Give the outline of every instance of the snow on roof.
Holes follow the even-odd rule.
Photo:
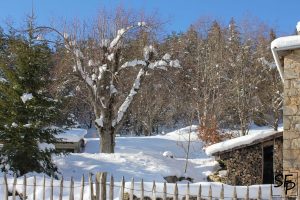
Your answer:
[[[273,49],[285,50],[289,49],[300,48],[300,35],[292,35],[294,36],[290,36],[282,37],[278,38],[273,41],[272,40],[271,47]]]
[[[217,143],[210,146],[206,147],[205,151],[207,155],[211,155],[216,153],[232,149],[243,145],[247,145],[252,143],[260,139],[263,139],[276,134],[277,133],[282,132],[282,130],[278,131],[275,131],[265,130],[263,131],[256,131],[255,133],[239,137],[224,141],[224,142]]]
[[[85,129],[76,128],[72,128],[68,130],[67,130],[56,136],[56,138],[61,139],[62,139],[63,142],[78,142],[82,139],[83,139],[86,134],[87,134],[87,130]]]

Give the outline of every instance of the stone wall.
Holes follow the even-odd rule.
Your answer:
[[[226,183],[232,185],[244,185],[263,184],[263,143],[259,143],[254,145],[234,150],[220,154],[220,159],[224,161],[226,165],[227,171]],[[274,174],[282,172],[282,136],[273,140],[274,153],[273,160]]]
[[[300,170],[300,50],[295,50],[290,53],[284,57],[284,97],[283,120],[284,124],[283,143],[283,166],[284,170],[288,170],[293,169]]]

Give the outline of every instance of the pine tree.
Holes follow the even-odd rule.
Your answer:
[[[59,134],[60,130],[52,127],[59,114],[59,109],[60,102],[53,99],[47,91],[47,86],[51,85],[50,68],[52,64],[51,57],[51,51],[47,44],[35,41],[33,32],[29,31],[28,37],[13,36],[3,39],[7,45],[2,54],[6,56],[0,57],[0,69],[3,74],[0,84],[0,142],[3,143],[3,147],[0,151],[0,166],[3,171],[11,171],[15,173],[19,176],[29,172],[45,173],[49,175],[54,175],[57,170],[56,166],[51,162],[51,155],[57,152],[46,144],[52,144],[56,142],[55,134]]]

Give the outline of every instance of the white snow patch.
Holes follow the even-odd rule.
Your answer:
[[[272,49],[276,48],[284,50],[287,49],[299,48],[300,44],[300,35],[295,35],[291,36],[281,37],[276,39],[271,43],[271,47]]]
[[[24,102],[22,103],[25,103],[33,98],[33,95],[30,93],[25,93],[21,96],[21,100]]]
[[[17,128],[18,126],[18,124],[14,122],[13,122],[11,126],[14,128]]]
[[[101,115],[99,119],[98,117],[95,121],[95,122],[98,126],[103,127],[103,116]]]
[[[56,138],[61,139],[63,140],[61,141],[68,142],[78,142],[82,139],[83,139],[86,134],[87,134],[87,130],[85,129],[76,128],[72,128],[68,130],[66,130],[63,132],[55,136]]]
[[[163,56],[162,60],[163,59],[167,61],[170,61],[171,57],[171,55],[167,53]]]
[[[55,149],[55,146],[53,144],[43,143],[38,143],[38,146],[40,150],[46,150],[49,149],[47,150]]]
[[[296,26],[297,32],[300,32],[300,21],[299,21]]]
[[[112,53],[108,55],[107,58],[109,61],[113,61],[114,57],[114,53]]]
[[[175,59],[177,60],[174,60],[170,61],[170,66],[176,68],[180,68],[181,66],[179,60]]]

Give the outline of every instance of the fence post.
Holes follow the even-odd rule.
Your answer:
[[[152,200],[156,200],[156,186],[155,181],[153,181],[152,194]]]
[[[261,187],[259,185],[258,192],[258,196],[257,200],[261,200]]]
[[[124,176],[122,177],[121,186],[121,193],[120,197],[121,195],[121,200],[125,199],[124,198],[124,194],[125,182]]]
[[[132,178],[131,181],[130,191],[129,196],[129,200],[133,200],[134,186],[134,178]]]
[[[274,199],[273,198],[273,193],[272,184],[270,184],[270,198],[269,196],[270,200]]]
[[[14,175],[13,188],[12,194],[13,196],[13,198],[11,199],[16,200],[16,190],[17,178],[15,173]]]
[[[190,186],[188,181],[187,185],[186,194],[186,198],[184,199],[189,200],[190,196]]]
[[[80,198],[80,200],[83,200],[84,196],[84,185],[85,187],[84,182],[84,173],[82,176],[81,185]]]
[[[143,200],[144,200],[144,182],[142,178],[141,183],[141,195],[140,199]]]
[[[167,198],[167,191],[166,182],[164,182],[163,191],[163,200],[166,200]]]
[[[114,198],[114,179],[112,174],[111,176],[110,183],[109,196],[109,200],[113,200]]]
[[[202,196],[201,198],[202,192],[202,187],[200,183],[197,196],[197,200],[201,200]]]
[[[36,200],[36,176],[34,176],[33,183],[33,200]]]
[[[96,194],[96,200],[100,200],[100,188],[99,184],[100,180],[101,176],[100,178],[101,174],[100,173],[96,173],[95,180]]]
[[[53,189],[54,191],[53,186],[53,177],[51,177],[51,181],[50,186],[51,190],[50,191],[50,200],[53,200]]]
[[[224,185],[222,183],[220,195],[220,200],[224,200]]]
[[[233,200],[237,200],[237,195],[236,186],[234,186],[233,195],[233,199],[232,197]]]
[[[89,173],[89,181],[90,195],[90,200],[94,200],[94,195],[93,186],[93,182],[92,175],[93,174]]]
[[[45,174],[43,177],[43,193],[42,197],[43,195],[43,200],[45,200],[45,184],[46,186]]]
[[[64,177],[62,176],[60,183],[60,189],[59,196],[59,200],[62,200],[63,194],[63,183]]]
[[[246,191],[246,193],[245,200],[249,200],[249,186],[247,186]]]
[[[24,175],[23,184],[23,199],[27,199],[27,189],[26,191],[27,187],[27,180],[26,175]]]
[[[4,179],[4,200],[8,200],[8,190],[7,177],[5,172],[3,179]]]
[[[107,172],[102,172],[100,176],[100,200],[106,200],[106,184],[107,176]]]
[[[177,183],[175,183],[174,192],[173,200],[178,200],[178,188]]]
[[[212,200],[212,189],[211,185],[209,186],[208,199],[211,200]]]
[[[74,184],[73,177],[71,177],[70,185],[70,189],[69,200],[74,200]]]

